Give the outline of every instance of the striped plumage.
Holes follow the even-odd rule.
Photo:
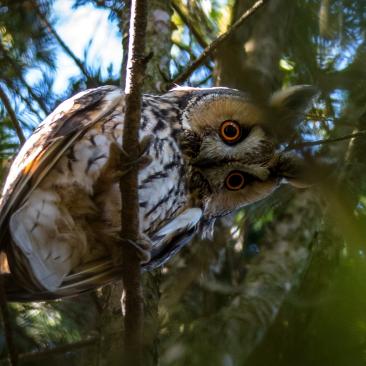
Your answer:
[[[7,284],[9,297],[15,299],[43,299],[67,296],[98,287],[121,277],[119,240],[121,203],[118,183],[123,165],[120,159],[124,113],[124,94],[118,87],[106,86],[81,93],[63,103],[40,125],[22,148],[12,165],[4,187],[0,205],[0,243],[8,258],[12,277]],[[278,95],[265,107],[246,95],[235,90],[220,88],[205,89],[179,88],[161,96],[145,95],[143,99],[140,140],[152,139],[143,153],[152,161],[141,169],[139,175],[140,234],[148,237],[152,244],[151,259],[141,267],[151,269],[162,264],[186,244],[197,230],[209,233],[216,218],[244,205],[265,197],[277,187],[283,179],[292,180],[295,171],[293,158],[275,151],[275,139],[268,131],[270,116],[275,113],[284,113],[284,119],[298,120],[313,93],[309,87],[298,87]],[[235,121],[221,133],[233,133],[234,123],[240,126],[241,138],[234,144],[218,133],[224,121]],[[246,182],[239,190],[235,184],[241,183],[240,178]]]

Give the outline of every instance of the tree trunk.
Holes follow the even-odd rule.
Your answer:
[[[252,18],[247,21],[219,50],[217,54],[216,81],[217,85],[222,85],[252,92],[258,98],[262,98],[266,99],[271,92],[280,86],[279,60],[286,40],[287,32],[293,10],[293,3],[288,0],[271,0]],[[233,22],[243,13],[254,4],[254,0],[237,0],[233,8]]]

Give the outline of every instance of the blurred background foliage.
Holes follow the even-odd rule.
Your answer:
[[[366,365],[366,142],[362,135],[366,130],[366,2],[362,0],[271,0],[249,20],[190,77],[186,84],[204,87],[222,85],[251,91],[264,98],[280,87],[303,83],[316,85],[321,93],[306,118],[294,131],[288,131],[284,146],[322,139],[337,139],[343,136],[358,133],[358,138],[300,148],[297,152],[314,161],[331,161],[337,167],[331,175],[306,192],[283,188],[270,198],[235,214],[219,223],[213,241],[195,241],[165,267],[153,274],[146,286],[145,299],[148,304],[146,333],[150,335],[146,365],[180,365],[350,365]],[[114,73],[112,64],[106,72],[87,57],[92,41],[85,45],[84,57],[77,56],[56,31],[59,14],[53,10],[57,2],[69,2],[75,10],[85,7],[106,11],[121,46],[125,44],[129,2],[109,0],[0,0],[0,166],[0,180],[4,179],[9,162],[19,146],[10,115],[15,115],[26,135],[61,101],[83,89],[105,84],[123,84],[123,72]],[[109,330],[111,320],[122,317],[111,304],[112,290],[105,288],[95,294],[87,294],[75,299],[45,303],[10,304],[11,316],[18,352],[24,355],[21,365],[61,364],[78,365],[114,365],[106,362],[109,347],[100,341]],[[255,1],[249,0],[155,0],[151,2],[151,18],[157,25],[164,22],[163,13],[168,14],[168,27],[149,34],[148,45],[154,55],[148,71],[149,91],[161,92],[165,85],[189,65],[212,40],[227,29]],[[68,80],[64,90],[55,92],[55,80],[62,71],[57,62],[60,52],[68,56],[80,72]],[[0,365],[6,365],[7,350],[4,335],[0,334]],[[169,52],[158,48],[162,42]],[[168,43],[164,33],[169,28]]]

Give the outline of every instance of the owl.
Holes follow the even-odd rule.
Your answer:
[[[119,180],[123,179],[124,169],[122,146],[125,100],[123,90],[114,86],[105,86],[85,91],[64,102],[40,124],[23,146],[13,162],[4,186],[0,204],[0,248],[6,255],[11,273],[6,278],[6,289],[10,300],[43,300],[73,295],[102,286],[121,277],[121,199]],[[301,185],[301,160],[277,148],[291,127],[302,118],[315,94],[314,87],[303,85],[277,92],[267,101],[260,101],[248,93],[226,88],[201,88],[179,87],[159,96],[143,95],[139,136],[141,143],[141,156],[146,156],[148,162],[140,167],[138,178],[140,233],[142,239],[133,244],[140,254],[142,270],[150,270],[162,265],[190,241],[197,232],[210,237],[216,219],[267,196],[283,183]]]

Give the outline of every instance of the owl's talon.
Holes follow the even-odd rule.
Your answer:
[[[123,156],[127,158],[129,157],[129,155],[124,149],[122,145],[120,148],[119,148]]]
[[[143,234],[135,241],[127,239],[123,241],[125,241],[132,245],[137,251],[137,253],[140,259],[141,263],[146,263],[150,261],[151,257],[152,242],[151,241],[146,235]]]
[[[138,169],[140,170],[147,167],[152,161],[152,158],[149,156],[140,156],[139,158],[131,162],[124,164],[125,167],[127,167],[127,169],[122,170],[119,175],[120,178],[129,173],[133,165],[137,164],[138,165]]]
[[[139,145],[140,154],[138,158],[132,161],[123,164],[123,166],[127,168],[123,172],[122,170],[121,176],[123,176],[128,173],[133,165],[137,164],[139,169],[140,170],[147,167],[152,161],[152,157],[144,155],[153,141],[153,136],[151,135],[146,135],[141,141]],[[129,156],[128,155],[122,148],[122,153],[127,157]]]
[[[152,161],[153,160],[151,156],[141,156],[138,160],[139,171],[140,170],[141,170],[147,167]]]
[[[151,144],[154,138],[153,135],[150,134],[143,137],[139,144],[140,155],[142,156],[147,151]]]

